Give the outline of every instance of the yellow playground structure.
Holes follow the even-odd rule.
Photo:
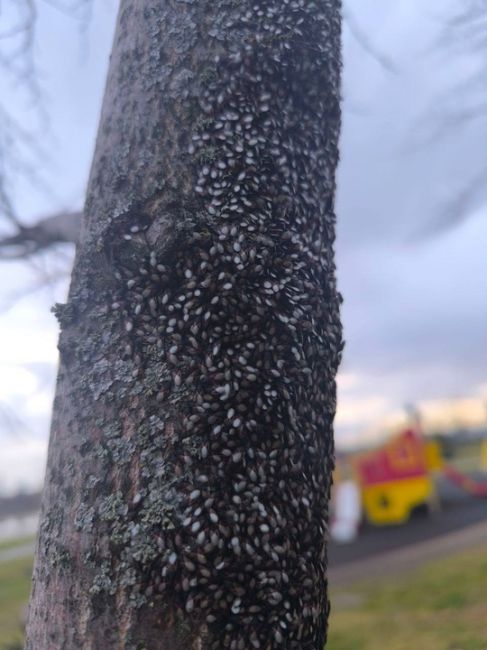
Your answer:
[[[412,428],[395,436],[378,449],[353,456],[348,458],[355,481],[359,486],[364,516],[369,523],[376,525],[400,524],[406,522],[417,507],[422,506],[433,508],[437,506],[438,502],[434,478],[434,472],[441,472],[445,478],[475,496],[487,498],[487,481],[476,480],[444,462],[439,445],[436,441],[425,439],[420,432]],[[482,456],[487,453],[484,445]],[[338,476],[340,473],[340,463],[338,463]]]
[[[421,435],[410,429],[391,439],[380,449],[357,456],[352,461],[355,475],[361,490],[364,513],[369,522],[378,525],[403,523],[408,519],[415,508],[423,504],[433,505],[436,501],[435,485],[431,475],[431,471],[442,469],[442,459],[438,445],[433,441],[425,443]]]

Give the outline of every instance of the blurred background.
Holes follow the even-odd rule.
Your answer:
[[[338,222],[336,252],[346,346],[338,381],[339,396],[336,423],[337,464],[330,535],[330,574],[332,602],[330,650],[366,650],[378,647],[463,650],[486,650],[487,508],[487,160],[485,156],[487,135],[487,7],[483,0],[344,0],[343,125],[337,199]],[[0,5],[0,649],[20,647],[46,452],[57,362],[57,323],[49,308],[65,299],[74,252],[77,213],[81,211],[94,142],[118,3],[114,0],[8,0]]]

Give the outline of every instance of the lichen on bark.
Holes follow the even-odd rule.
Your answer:
[[[26,648],[224,649],[275,648],[322,650],[328,613],[325,534],[333,457],[332,422],[335,410],[335,375],[342,347],[333,253],[335,169],[338,158],[340,53],[340,4],[338,0],[190,1],[122,0],[82,231],[68,303],[56,310],[61,322],[61,358]]]

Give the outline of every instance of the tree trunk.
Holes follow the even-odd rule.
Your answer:
[[[27,634],[28,650],[121,649],[158,650],[275,648],[321,650],[326,639],[327,599],[325,534],[333,457],[332,424],[335,408],[335,376],[342,346],[333,256],[335,171],[340,118],[340,0],[122,0],[69,301],[56,309],[62,328],[59,346],[61,358]]]

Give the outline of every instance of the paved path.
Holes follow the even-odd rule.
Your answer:
[[[371,581],[379,580],[385,576],[389,577],[413,569],[423,563],[450,554],[476,546],[485,545],[487,549],[487,521],[482,521],[451,533],[406,546],[384,553],[346,563],[329,569],[330,586],[343,587],[355,582],[366,580]]]
[[[481,522],[487,522],[487,499],[477,499],[452,488],[449,497],[444,503],[441,511],[430,516],[424,515],[415,517],[405,525],[384,527],[364,527],[357,540],[349,544],[341,544],[331,543],[329,549],[329,567],[338,567],[349,563],[379,555],[404,547],[418,544],[430,539],[438,538]]]

